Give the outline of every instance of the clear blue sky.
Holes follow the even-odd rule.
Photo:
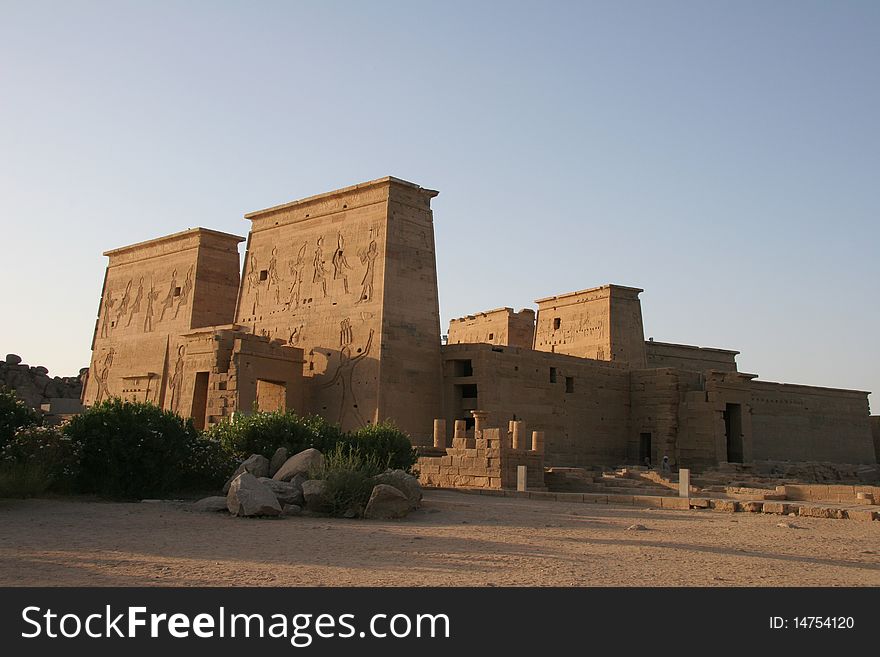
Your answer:
[[[89,345],[99,300],[105,250],[198,225],[246,235],[245,212],[391,174],[441,191],[434,204],[443,328],[451,317],[505,305],[520,308],[543,296],[611,282],[642,287],[646,335],[661,340],[740,349],[740,369],[774,380],[880,391],[880,211],[880,2],[580,2],[576,3],[372,2],[27,2],[0,1],[0,217],[3,221],[1,350],[13,351],[57,374],[72,374],[89,362]]]

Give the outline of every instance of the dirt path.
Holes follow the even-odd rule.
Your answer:
[[[572,585],[747,585],[764,586],[815,585],[829,586],[880,585],[880,523],[788,517],[749,513],[727,514],[705,511],[677,511],[513,499],[434,491],[426,493],[424,508],[403,521],[387,522],[309,518],[239,519],[223,514],[194,513],[181,504],[122,504],[65,499],[0,501],[0,585],[184,585],[294,585],[460,585],[469,586]],[[628,530],[634,523],[644,525],[646,530]]]

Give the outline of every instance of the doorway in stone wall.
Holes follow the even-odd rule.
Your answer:
[[[645,464],[646,457],[651,462],[653,462],[652,455],[652,447],[651,443],[652,435],[650,432],[644,432],[639,434],[639,448],[638,461],[639,465]]]
[[[727,454],[727,461],[733,463],[743,463],[742,423],[742,413],[740,404],[732,404],[728,403],[723,414],[725,427]]]
[[[195,376],[191,415],[195,428],[200,431],[204,430],[206,418],[209,376],[209,372],[196,372]]]

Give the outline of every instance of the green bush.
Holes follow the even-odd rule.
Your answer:
[[[12,461],[1,461],[0,466],[0,498],[19,497],[29,497],[41,494],[46,491],[50,484],[50,479],[39,464],[33,463],[23,463]]]
[[[239,461],[247,458],[252,454],[261,454],[269,459],[279,447],[285,447],[292,454],[313,447],[323,452],[333,447],[339,440],[342,434],[339,429],[318,416],[300,417],[295,412],[275,412],[255,412],[251,414],[236,413],[232,419],[221,422],[207,429],[205,433],[206,437],[218,441],[231,456]]]
[[[63,428],[64,434],[81,445],[81,466],[77,482],[80,492],[93,493],[112,498],[136,499],[161,496],[175,490],[179,490],[184,483],[187,459],[198,436],[192,422],[151,404],[111,399],[92,407],[69,421]]]
[[[385,461],[372,454],[363,454],[356,447],[340,442],[333,449],[326,453],[323,466],[309,473],[311,479],[323,479],[326,485],[325,492],[330,514],[336,516],[343,516],[347,511],[351,511],[358,516],[362,515],[375,484],[372,478],[386,469]]]
[[[2,461],[6,464],[16,464],[23,467],[30,466],[44,477],[48,486],[57,491],[69,491],[73,489],[80,471],[81,444],[62,432],[59,428],[34,426],[20,429],[2,450]]]
[[[203,434],[198,434],[188,448],[188,453],[183,465],[183,476],[182,487],[191,490],[211,490],[221,488],[225,482],[238,465],[238,461],[226,450],[220,441],[209,437]]]
[[[376,425],[367,425],[349,434],[343,438],[344,442],[357,450],[366,457],[374,458],[384,464],[385,468],[398,469],[410,472],[417,461],[417,453],[411,443],[409,436],[400,429],[390,420]]]
[[[16,397],[13,391],[0,385],[0,450],[14,437],[17,430],[22,428],[39,425],[41,421],[40,415]]]

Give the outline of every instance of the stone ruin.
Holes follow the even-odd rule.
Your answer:
[[[83,380],[88,370],[87,368],[81,369],[78,377],[50,377],[48,369],[42,366],[30,366],[22,362],[22,358],[15,354],[7,354],[5,360],[0,362],[0,386],[14,391],[17,397],[30,407],[45,414],[48,420],[74,414],[83,410],[80,402],[83,386]]]

